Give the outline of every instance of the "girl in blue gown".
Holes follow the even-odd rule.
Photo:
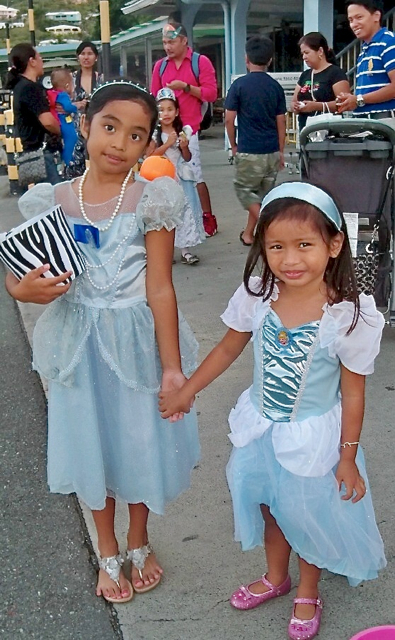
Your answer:
[[[347,576],[351,585],[373,578],[386,563],[382,542],[375,520],[362,451],[359,442],[363,419],[365,376],[373,372],[373,362],[378,353],[384,320],[377,310],[372,296],[358,295],[344,219],[331,197],[318,187],[304,183],[286,183],[275,188],[264,198],[254,243],[247,261],[243,283],[232,297],[222,319],[230,329],[180,391],[161,394],[160,407],[164,418],[182,410],[186,411],[193,396],[223,372],[238,356],[251,339],[254,353],[253,385],[241,395],[229,417],[233,449],[227,468],[227,477],[233,500],[236,538],[245,550],[262,544],[263,530],[268,571],[262,578],[239,588],[232,594],[231,603],[236,609],[251,609],[273,598],[288,594],[291,588],[288,566],[291,548],[298,554],[300,577],[288,632],[292,640],[306,640],[315,636],[320,628],[322,601],[318,592],[318,582],[322,568]],[[251,275],[259,262],[262,268],[260,277]]]
[[[145,151],[157,122],[157,110],[154,98],[140,87],[126,82],[113,82],[99,87],[93,94],[87,115],[81,124],[90,158],[90,167],[81,178],[58,185],[39,184],[25,194],[18,205],[27,219],[55,205],[61,205],[71,230],[85,259],[86,270],[69,285],[63,282],[68,273],[52,279],[40,278],[47,265],[34,270],[20,280],[8,273],[6,284],[11,295],[18,300],[50,304],[38,321],[33,335],[33,365],[49,381],[48,400],[48,480],[51,491],[65,494],[76,492],[92,511],[97,530],[100,569],[96,593],[113,602],[128,602],[135,592],[149,591],[159,583],[163,571],[148,542],[147,525],[149,510],[162,515],[167,503],[189,487],[191,471],[200,456],[195,412],[164,427],[157,405],[159,389],[178,389],[196,366],[197,344],[184,319],[178,315],[171,274],[175,226],[180,223],[184,205],[183,189],[167,176],[150,182],[135,180],[132,168]],[[127,539],[127,555],[132,564],[131,583],[125,576],[114,530],[115,498],[128,503],[130,523]]]

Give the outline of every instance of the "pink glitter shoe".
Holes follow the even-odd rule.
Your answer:
[[[307,598],[295,598],[293,612],[288,628],[288,635],[291,640],[309,640],[313,638],[318,634],[320,627],[322,613],[323,603],[322,599],[319,597],[315,599]],[[303,620],[295,617],[295,604],[310,604],[316,606],[316,610],[313,618],[309,620]]]
[[[230,599],[230,604],[235,608],[241,610],[248,610],[254,608],[263,603],[271,599],[288,594],[291,588],[291,580],[289,575],[286,579],[280,586],[275,586],[267,580],[264,574],[261,579],[255,581],[246,586],[242,585],[238,590],[233,593]],[[255,594],[250,591],[251,586],[260,582],[262,582],[269,590],[261,594]]]

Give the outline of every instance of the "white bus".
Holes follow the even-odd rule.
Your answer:
[[[48,27],[47,26],[46,31],[52,34],[59,35],[78,34],[82,33],[80,27],[75,26],[71,25],[55,25],[57,26]]]
[[[46,19],[56,22],[64,22],[72,24],[81,24],[81,13],[78,11],[64,11],[62,12],[47,12],[45,15]]]

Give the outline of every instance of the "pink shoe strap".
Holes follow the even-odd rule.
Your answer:
[[[323,604],[323,603],[320,597],[314,598],[316,599],[310,598],[304,598],[296,597],[294,600],[294,604],[309,604],[317,606],[321,608],[322,608]]]
[[[288,579],[288,576],[286,579],[282,584],[277,586],[275,585],[274,585],[267,580],[266,575],[262,575],[261,582],[272,591],[276,593],[277,592],[282,588],[284,584]]]

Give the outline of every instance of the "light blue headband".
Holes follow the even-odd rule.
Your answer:
[[[308,183],[298,182],[286,182],[272,189],[263,199],[261,207],[261,215],[266,206],[273,201],[283,198],[294,198],[312,205],[321,211],[325,217],[331,221],[339,232],[342,227],[342,221],[340,213],[333,199],[324,191],[318,187]]]

